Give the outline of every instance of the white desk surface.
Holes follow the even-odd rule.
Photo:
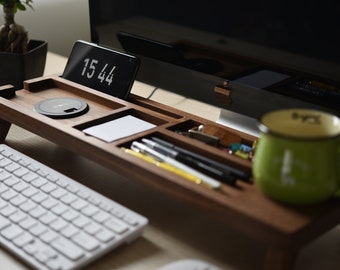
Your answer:
[[[120,176],[109,170],[84,158],[70,152],[38,136],[13,125],[6,140],[7,144],[67,175],[149,218],[150,222],[142,237],[130,244],[122,246],[90,265],[87,269],[100,270],[116,269],[125,270],[153,270],[165,264],[175,260],[187,258],[196,258],[206,260],[224,269],[261,269],[266,251],[266,246],[260,242],[247,237],[218,222],[208,219],[196,209],[190,207],[175,199],[156,192],[152,189]],[[296,261],[295,269],[320,270],[339,269],[340,263],[340,226],[338,226],[304,247]],[[161,90],[157,90],[152,97],[152,99],[201,116],[213,120],[217,120],[219,115],[218,108],[185,98],[178,95]],[[12,255],[0,247],[0,270],[9,270],[30,269]],[[48,53],[45,75],[61,74],[66,63],[65,58],[52,53]],[[133,93],[146,97],[152,92],[153,87],[137,82],[133,86]]]

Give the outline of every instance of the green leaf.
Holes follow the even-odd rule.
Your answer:
[[[15,14],[18,10],[22,11],[24,11],[26,10],[26,6],[32,9],[33,9],[32,2],[33,4],[33,0],[0,0],[0,5],[6,6],[11,5],[14,7],[14,10]]]
[[[16,3],[15,8],[22,11],[26,10],[26,8],[23,4],[19,3]]]

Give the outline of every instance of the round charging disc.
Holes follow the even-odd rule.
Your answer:
[[[88,110],[88,104],[80,99],[67,97],[63,97],[59,98],[46,99],[41,101],[34,105],[34,110],[37,112],[52,118],[69,118],[73,117],[78,116],[87,112]]]

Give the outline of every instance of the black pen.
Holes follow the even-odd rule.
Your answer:
[[[166,163],[177,168],[178,169],[199,179],[199,182],[195,181],[197,183],[213,189],[219,189],[221,186],[221,182],[185,164],[180,162],[177,160],[169,156],[163,154],[159,152],[145,144],[135,141],[133,143],[132,141],[131,149],[140,152],[144,153],[158,160]]]
[[[236,181],[235,175],[230,174],[212,167],[211,166],[191,157],[172,149],[148,139],[142,139],[143,142],[151,148],[160,153],[171,157],[172,158],[177,160],[182,163],[201,171],[222,182],[230,185],[234,185]]]
[[[247,173],[243,171],[228,165],[219,162],[196,153],[183,148],[177,146],[169,142],[162,139],[155,137],[150,138],[155,142],[168,148],[174,150],[187,156],[191,157],[200,161],[206,164],[223,171],[234,175],[238,178],[247,181],[251,180],[250,179],[250,175]]]

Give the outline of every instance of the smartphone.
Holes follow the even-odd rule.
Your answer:
[[[118,98],[127,99],[138,71],[140,65],[140,61],[138,57],[125,53],[106,47],[80,40],[77,40],[73,46],[65,68],[61,77],[66,79],[83,85]]]
[[[186,61],[183,54],[173,45],[154,40],[133,34],[128,32],[118,31],[116,35],[121,45],[126,52],[144,56],[156,59],[165,62],[178,65],[184,66],[186,65]]]

